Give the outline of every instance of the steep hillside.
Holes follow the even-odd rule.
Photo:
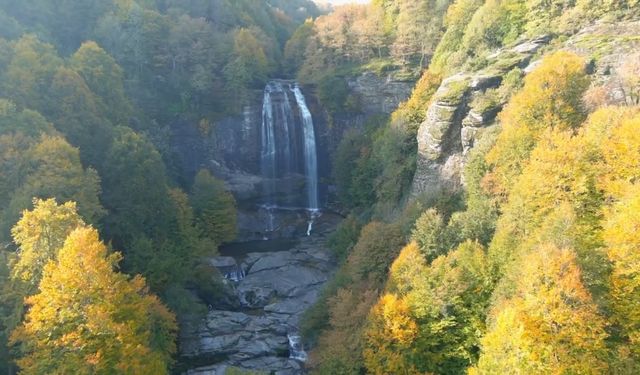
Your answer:
[[[197,136],[204,139],[214,133],[216,120],[239,113],[256,88],[262,89],[269,78],[282,74],[281,58],[285,43],[303,20],[320,14],[312,1],[199,1],[79,1],[0,1],[0,265],[0,373],[16,373],[18,364],[25,372],[54,373],[169,373],[174,363],[176,330],[174,314],[206,314],[206,304],[198,296],[220,287],[222,276],[201,260],[217,253],[218,245],[236,238],[237,204],[223,182],[206,171],[209,149],[187,168],[172,147],[180,124],[194,124]],[[85,265],[57,262],[62,250],[78,258],[87,257]],[[46,279],[51,290],[64,289],[66,276],[71,294],[51,294],[38,287]],[[40,346],[38,324],[44,321],[52,344]],[[48,301],[64,310],[59,322],[46,307]],[[38,295],[38,308],[26,304],[26,298]],[[78,328],[99,323],[105,331]],[[84,270],[80,275],[68,276],[74,267]],[[84,230],[71,241],[71,232],[77,228]],[[71,344],[67,338],[82,331]],[[17,230],[19,221],[30,230]],[[54,330],[64,325],[68,330]]]
[[[344,262],[319,304],[305,316],[306,336],[313,345],[312,368],[318,373],[554,373],[634,373],[639,363],[635,353],[634,320],[625,309],[638,302],[634,285],[638,270],[626,263],[634,257],[634,241],[623,228],[635,221],[621,207],[631,203],[635,172],[626,169],[624,182],[613,176],[632,165],[634,142],[627,133],[637,122],[640,23],[637,2],[559,2],[457,0],[448,7],[438,42],[429,55],[431,61],[407,102],[401,104],[388,121],[346,134],[334,157],[334,175],[340,201],[352,212],[334,235],[333,249]],[[388,10],[402,3],[381,1],[371,5]]]

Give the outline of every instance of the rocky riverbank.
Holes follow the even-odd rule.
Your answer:
[[[316,301],[323,285],[330,277],[336,265],[326,245],[327,235],[333,231],[340,218],[334,215],[326,214],[319,218],[311,235],[289,242],[260,241],[233,245],[231,255],[223,250],[223,256],[210,259],[211,264],[227,275],[228,296],[237,308],[218,309],[213,307],[202,321],[184,323],[181,332],[181,355],[190,362],[200,364],[186,373],[190,375],[211,375],[224,374],[229,366],[283,375],[303,373],[305,355],[298,332],[299,322],[304,311]]]

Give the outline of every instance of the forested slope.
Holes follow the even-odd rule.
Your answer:
[[[202,134],[212,131],[212,124],[218,117],[239,111],[249,89],[261,88],[268,78],[283,71],[280,63],[284,45],[298,25],[319,12],[313,3],[305,0],[264,2],[256,0],[190,1],[0,1],[0,260],[0,373],[15,373],[15,360],[24,373],[168,373],[175,358],[175,315],[207,311],[194,293],[205,300],[215,297],[216,269],[201,266],[201,256],[215,254],[220,243],[235,238],[235,200],[220,181],[204,170],[193,179],[179,169],[169,146],[169,124],[177,118],[188,118],[200,124]]]
[[[416,82],[413,93],[391,116],[372,116],[357,127],[340,129],[330,181],[335,187],[334,206],[348,215],[329,241],[340,266],[318,303],[306,313],[303,336],[312,349],[308,368],[320,374],[640,373],[640,270],[638,266],[640,111],[640,5],[637,0],[372,0],[371,4],[339,6],[325,16],[308,0],[132,0],[86,1],[0,0],[0,359],[1,373],[170,373],[175,361],[176,316],[206,312],[205,304],[218,298],[220,274],[200,261],[236,236],[236,202],[223,183],[204,169],[194,176],[184,173],[170,146],[170,126],[188,119],[204,138],[215,133],[217,119],[240,113],[253,92],[273,77],[294,77],[313,88],[328,118],[327,133],[339,115],[359,112],[360,100],[348,80],[365,72],[383,81]]]
[[[300,76],[323,80],[343,73],[381,57],[406,72],[426,66],[412,96],[387,121],[347,133],[334,157],[334,176],[340,201],[351,213],[332,238],[333,249],[343,264],[318,305],[307,313],[305,334],[314,345],[311,368],[318,373],[462,373],[485,374],[508,373],[637,373],[639,361],[634,312],[638,305],[637,243],[631,233],[638,222],[631,214],[637,174],[634,135],[638,130],[639,4],[634,1],[595,2],[589,1],[461,0],[450,2],[406,1],[375,1],[369,6],[346,8],[302,27],[311,30],[307,55],[316,65],[301,65]],[[404,28],[419,25],[431,47],[414,44],[410,54],[402,55]],[[403,9],[412,9],[411,16],[430,14],[431,21],[403,25]],[[372,24],[383,28],[360,28],[372,19]],[[347,27],[324,27],[333,22]],[[363,45],[368,57],[357,51]]]

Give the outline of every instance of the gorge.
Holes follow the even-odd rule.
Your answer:
[[[371,0],[334,7],[311,0],[0,0],[0,374],[317,375],[408,374],[640,374],[640,102],[640,0]]]
[[[260,128],[260,163],[261,191],[256,209],[265,213],[263,240],[229,244],[221,249],[221,256],[209,259],[210,264],[218,269],[225,279],[225,306],[211,304],[205,320],[186,323],[181,334],[181,353],[188,361],[208,365],[187,370],[187,374],[200,375],[224,374],[228,366],[286,374],[300,374],[307,357],[298,327],[301,316],[308,307],[315,303],[322,286],[330,277],[335,266],[335,262],[325,243],[327,235],[333,231],[340,218],[334,214],[321,212],[318,184],[318,163],[314,122],[301,89],[295,81],[275,80],[268,82],[264,90]],[[307,226],[304,236],[300,232],[278,239],[269,239],[283,222],[296,226],[296,221],[303,219]]]
[[[320,184],[321,169],[319,165],[328,149],[337,147],[331,143],[324,113],[316,104],[312,112],[308,102],[317,103],[313,89],[306,95],[300,84],[290,80],[270,80],[257,101],[245,109],[243,118],[220,121],[223,127],[219,132],[229,137],[221,142],[232,144],[244,142],[256,145],[259,153],[252,157],[253,148],[237,147],[213,167],[228,181],[238,181],[238,186],[252,185],[250,195],[243,187],[235,191],[241,213],[239,239],[221,248],[221,255],[208,260],[226,279],[223,298],[212,304],[204,320],[187,322],[181,331],[181,353],[185,363],[190,363],[187,374],[202,375],[223,374],[227,368],[233,367],[292,375],[303,373],[306,356],[304,349],[305,338],[300,336],[300,320],[305,311],[317,301],[320,291],[335,272],[337,261],[328,247],[327,239],[343,219],[339,214],[322,208],[328,189]],[[343,129],[362,126],[366,119],[381,114],[387,114],[408,96],[410,83],[365,74],[353,80],[352,92],[360,97],[364,108],[363,112],[342,115]],[[235,170],[221,165],[244,159],[257,160],[256,164],[236,165]]]

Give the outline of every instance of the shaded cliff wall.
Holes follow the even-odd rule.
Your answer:
[[[262,180],[260,176],[260,132],[262,121],[262,90],[256,90],[251,95],[241,113],[223,118],[208,124],[202,124],[200,120],[177,118],[171,126],[171,147],[187,185],[200,168],[208,168],[217,176],[223,179],[241,204],[248,207],[254,204],[259,197]],[[379,76],[373,73],[367,72],[358,76],[345,78],[351,95],[358,99],[358,109],[348,112],[329,114],[318,98],[316,85],[303,85],[302,89],[313,117],[317,144],[321,203],[325,199],[331,180],[331,155],[339,143],[345,130],[352,128],[362,128],[368,118],[378,115],[388,115],[396,109],[399,103],[407,99],[411,92],[414,82],[394,80],[391,75]]]

